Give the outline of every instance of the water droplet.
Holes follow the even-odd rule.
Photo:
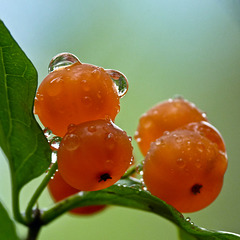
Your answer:
[[[88,131],[92,133],[95,132],[97,131],[95,130],[97,130],[95,125],[92,125],[88,127]]]
[[[125,75],[122,73],[118,71],[110,69],[106,69],[105,71],[107,72],[113,81],[116,87],[119,97],[122,97],[127,93],[128,89],[128,81]]]
[[[147,187],[145,185],[142,189],[145,191],[147,191]]]
[[[202,166],[201,160],[199,159],[195,159],[195,165],[198,169],[199,168]]]
[[[57,160],[57,152],[55,151],[53,151],[51,155],[51,162],[52,164],[56,162]]]
[[[52,136],[52,131],[50,129],[46,128],[43,130],[43,132],[46,138],[50,138],[51,134]]]
[[[182,137],[180,136],[175,136],[176,141],[177,143],[181,143],[182,141]]]
[[[71,133],[68,133],[64,138],[64,145],[67,150],[72,151],[76,150],[79,146],[80,145],[80,141],[79,137],[75,134]]]
[[[132,137],[130,136],[128,136],[129,141],[131,142],[132,141]]]
[[[81,80],[80,85],[81,83],[81,88],[86,92],[88,92],[90,90],[90,86],[87,80],[86,79],[82,79],[84,80]]]
[[[57,136],[55,137],[50,141],[50,145],[53,150],[56,151],[57,151],[61,142],[61,138]]]
[[[74,124],[70,124],[68,127],[68,133],[70,133],[74,132],[77,128],[78,127]]]
[[[92,98],[90,96],[86,96],[82,98],[81,99],[82,103],[87,106],[90,106],[92,102]]]
[[[55,70],[59,68],[69,66],[77,62],[81,63],[80,62],[79,59],[74,55],[70,53],[64,52],[66,53],[61,53],[52,58],[52,59],[49,64],[48,68],[48,72],[50,73]]]
[[[170,134],[170,132],[168,131],[164,131],[163,135],[166,136]]]
[[[139,136],[137,139],[136,137],[136,142],[140,143],[142,140]]]
[[[139,175],[140,173],[143,169],[143,165],[142,164],[138,164],[136,168],[136,171]]]
[[[106,148],[109,150],[113,150],[115,146],[115,142],[114,135],[113,133],[106,133],[105,138],[104,138],[106,142]]]
[[[175,161],[177,161],[177,165],[181,168],[183,168],[185,165],[185,161],[181,158],[179,158]]]
[[[63,88],[63,80],[61,76],[59,78],[59,76],[51,80],[46,90],[48,95],[52,97],[55,96],[59,95],[63,90],[64,86]]]

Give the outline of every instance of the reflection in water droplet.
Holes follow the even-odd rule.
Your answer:
[[[57,155],[56,151],[53,151],[51,155],[51,162],[52,164],[56,162],[57,160]]]
[[[51,148],[55,150],[56,151],[57,151],[61,142],[61,138],[57,136],[53,138],[50,142],[50,144]]]
[[[48,138],[52,135],[52,131],[50,129],[46,128],[43,130],[43,132],[46,138]]]
[[[76,134],[70,133],[68,134],[64,137],[64,145],[67,150],[72,151],[76,150],[79,146],[80,145],[80,141],[79,137]]]
[[[55,70],[59,68],[69,66],[77,62],[80,62],[78,58],[74,55],[70,53],[68,53],[64,52],[66,53],[61,53],[52,58],[52,59],[49,64],[48,68],[48,72],[50,73]]]
[[[119,97],[122,97],[127,93],[128,89],[128,81],[125,75],[122,73],[118,71],[110,69],[106,69],[105,71],[107,72],[113,81],[116,87]]]

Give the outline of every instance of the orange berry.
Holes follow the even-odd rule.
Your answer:
[[[223,153],[226,152],[226,149],[224,141],[219,131],[212,125],[208,122],[202,121],[200,122],[196,122],[190,123],[182,127],[181,129],[185,129],[197,132],[203,136],[207,138],[212,142],[216,144],[218,147]]]
[[[48,184],[48,189],[51,195],[55,202],[58,202],[66,198],[79,192],[80,191],[76,189],[67,184],[63,179],[59,173],[60,172],[56,172],[53,179],[50,180]],[[92,206],[80,207],[70,210],[71,213],[81,215],[87,215],[99,212],[107,207],[105,206],[107,205],[95,205],[97,206]]]
[[[59,172],[67,183],[73,187],[85,191],[93,191],[106,188],[112,185],[120,179],[128,168],[132,158],[132,145],[126,133],[110,121],[106,120],[98,120],[87,122],[77,125],[70,125],[67,133],[62,140],[58,152],[58,162]]]
[[[62,137],[67,131],[68,124],[78,124],[87,121],[99,119],[104,119],[108,118],[114,121],[116,116],[120,109],[119,102],[120,97],[119,96],[115,85],[109,74],[102,68],[93,65],[78,62],[66,67],[62,67],[52,72],[43,80],[38,89],[35,101],[35,112],[44,126],[52,130],[54,134]]]
[[[223,184],[223,179],[227,166],[227,156],[218,148],[217,144],[209,140],[207,137],[203,136],[198,132],[180,129],[164,135],[151,144],[151,148],[146,156],[143,168],[143,178],[147,188],[152,194],[167,202],[181,212],[193,212],[204,208],[214,201],[220,192]]]
[[[192,122],[207,121],[206,115],[201,111],[192,103],[182,98],[174,98],[176,99],[171,99],[160,103],[149,110],[141,116],[137,130],[135,134],[135,138],[143,155],[146,155],[149,148],[150,148],[150,144],[158,138],[162,136],[165,131],[172,131],[187,124]]]

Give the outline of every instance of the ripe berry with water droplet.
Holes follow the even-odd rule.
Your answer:
[[[166,132],[172,131],[187,124],[192,122],[207,121],[206,115],[201,111],[192,103],[182,98],[177,98],[173,99],[170,99],[166,101],[160,103],[149,110],[141,116],[137,130],[135,134],[135,138],[143,155],[146,155],[151,143],[160,137]]]
[[[68,124],[79,124],[83,122],[99,119],[110,118],[113,122],[120,109],[119,102],[120,97],[115,84],[108,73],[102,68],[88,64],[82,64],[74,58],[75,61],[69,65],[70,60],[64,58],[64,63],[63,65],[57,62],[57,67],[51,66],[52,71],[49,74],[42,82],[38,88],[35,100],[35,111],[43,125],[51,129],[54,134],[62,137],[67,131]],[[63,67],[65,63],[67,66]]]
[[[220,192],[222,187],[224,175],[227,167],[227,158],[226,153],[221,150],[216,143],[211,141],[208,137],[203,135],[199,132],[186,129],[179,129],[171,132],[167,135],[160,137],[157,141],[152,143],[150,149],[145,158],[143,169],[143,179],[149,191],[154,195],[172,205],[181,212],[194,212],[204,208],[214,201]]]
[[[110,121],[108,120],[96,120],[79,124],[74,127],[71,127],[71,132],[68,132],[62,139],[58,152],[58,163],[59,171],[65,181],[74,188],[86,191],[93,191],[106,188],[112,185],[122,177],[130,165],[132,157],[132,146],[128,136],[125,131],[122,130]]]
[[[48,189],[54,201],[58,202],[66,198],[79,192],[79,190],[75,189],[65,182],[61,176],[58,171],[57,171],[54,176],[49,182],[48,185]],[[90,215],[101,211],[106,208],[106,205],[95,205],[97,206],[92,206],[80,207],[70,210],[70,214],[71,213],[79,215]]]

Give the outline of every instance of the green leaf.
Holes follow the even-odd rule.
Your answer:
[[[100,205],[104,204],[109,205],[115,205],[128,207],[146,211],[154,213],[167,219],[172,222],[185,232],[185,236],[193,236],[187,239],[206,240],[240,240],[240,235],[231,233],[216,231],[208,230],[197,226],[192,223],[189,219],[185,219],[183,215],[174,208],[158,198],[154,196],[149,192],[142,189],[141,183],[137,180],[133,178],[127,178],[119,181],[114,185],[108,188],[99,191],[87,192],[81,192],[62,201],[58,203],[52,208],[44,211],[41,217],[41,221],[45,224],[49,223],[51,221],[65,212],[77,207],[81,207],[91,205]]]
[[[17,236],[14,222],[12,220],[9,216],[6,210],[0,201],[0,235],[0,239],[7,240],[19,240],[21,239]]]
[[[20,190],[26,183],[42,174],[48,167],[50,163],[50,155],[51,151],[43,134],[33,115],[33,106],[36,88],[37,88],[37,72],[33,65],[15,41],[1,20],[0,21],[0,145],[8,159],[11,168],[12,180],[15,190]]]

